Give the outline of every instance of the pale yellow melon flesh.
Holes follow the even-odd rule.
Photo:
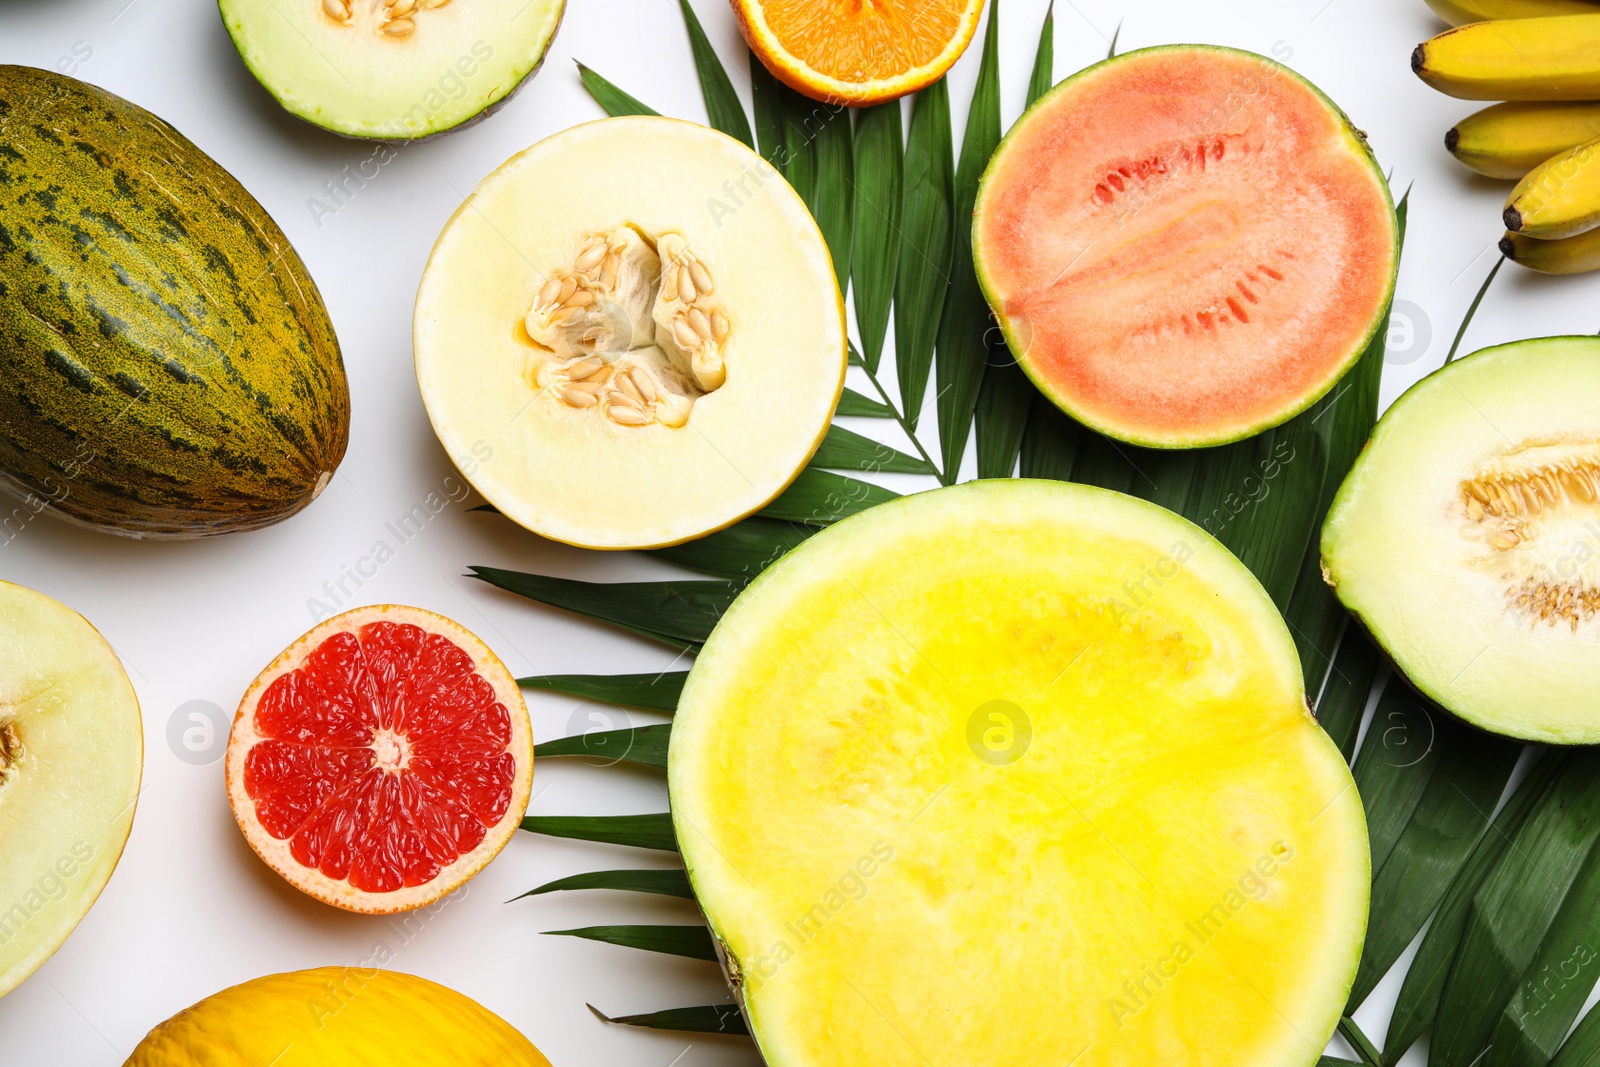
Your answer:
[[[1291,637],[1264,591],[1243,566],[1197,527],[1146,502],[1083,486],[1022,480],[972,483],[885,504],[818,535],[761,576],[723,618],[691,672],[674,725],[669,764],[673,819],[696,894],[720,943],[770,1067],[884,1065],[1288,1067],[1315,1064],[1333,1030],[1353,978],[1367,919],[1369,856],[1362,809],[1344,760],[1308,712]]]
[[[485,179],[445,227],[428,262],[415,309],[414,344],[419,385],[435,432],[474,486],[507,517],[546,537],[591,548],[620,549],[665,546],[710,533],[763,508],[796,477],[825,435],[843,386],[846,352],[843,305],[826,244],[803,202],[783,178],[748,147],[702,125],[656,117],[604,119],[562,132],[514,157]],[[624,425],[606,415],[610,402],[579,408],[566,400],[565,373],[546,377],[577,357],[536,343],[529,321],[547,343],[548,314],[530,315],[602,235],[640,234],[669,261],[685,247],[715,286],[706,308],[732,323],[720,371],[695,392],[685,421]],[[667,324],[686,312],[662,274],[647,288],[663,302],[619,312],[601,362],[677,359]],[[681,387],[693,376],[686,356],[674,372]]]
[[[94,628],[73,610],[42,594],[8,583],[0,583],[0,995],[15,988],[61,946],[95,901],[116,866],[131,827],[142,770],[141,724],[136,695],[115,653]]]

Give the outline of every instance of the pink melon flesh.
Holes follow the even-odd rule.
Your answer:
[[[1236,440],[1285,421],[1321,397],[1358,358],[1381,322],[1393,289],[1398,252],[1397,225],[1387,186],[1360,136],[1323,96],[1287,68],[1252,54],[1197,45],[1133,52],[1070,79],[1028,112],[1004,141],[984,179],[976,211],[974,239],[981,281],[1021,363],[1040,388],[1068,413],[1112,437],[1158,447],[1192,447]]]

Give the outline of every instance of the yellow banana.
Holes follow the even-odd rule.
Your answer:
[[[1556,155],[1600,136],[1600,102],[1559,103],[1504,103],[1491,106],[1463,119],[1445,135],[1446,148],[1461,162],[1478,173],[1495,178],[1518,179]]]
[[[1412,56],[1412,69],[1430,86],[1449,95],[1465,99],[1527,101],[1600,100],[1600,13],[1478,22],[1449,30],[1418,46]]]
[[[1600,3],[1593,0],[1426,0],[1430,8],[1444,20],[1454,25],[1497,19],[1523,18],[1600,12]]]
[[[1576,274],[1600,269],[1600,228],[1576,236],[1557,240],[1538,240],[1519,233],[1507,233],[1500,243],[1500,250],[1507,258],[1531,270],[1551,274]]]
[[[1586,143],[1554,157],[1528,173],[1512,191],[1503,212],[1507,230],[1543,241],[1571,237],[1600,226],[1600,138]]]

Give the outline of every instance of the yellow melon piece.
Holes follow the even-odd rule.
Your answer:
[[[413,336],[419,386],[438,437],[475,487],[506,515],[539,535],[589,548],[622,549],[671,545],[720,529],[764,507],[791,482],[821,443],[842,390],[847,357],[843,305],[826,244],[803,202],[778,172],[746,146],[705,126],[657,117],[627,117],[589,123],[555,135],[511,159],[486,179],[450,220],[432,252],[417,299]]]
[[[1005,1067],[1185,1064],[1190,1067],[1294,1067],[1316,1063],[1334,1029],[1357,966],[1369,899],[1369,854],[1362,809],[1344,760],[1308,712],[1296,652],[1284,623],[1251,573],[1199,528],[1147,502],[1076,484],[1019,480],[970,483],[885,504],[819,534],[762,575],[725,615],[692,670],[675,721],[668,766],[674,822],[692,882],[770,1067],[918,1067],[935,1061]]]
[[[374,967],[323,967],[257,978],[214,994],[154,1028],[134,1051],[124,1067],[391,1067],[550,1067],[549,1062],[530,1041],[508,1023],[464,994],[425,979]]]

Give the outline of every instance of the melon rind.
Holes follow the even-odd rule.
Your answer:
[[[114,650],[84,618],[56,600],[21,586],[0,581],[0,723],[12,722],[23,756],[0,786],[0,967],[0,995],[11,992],[62,946],[95,902],[116,868],[131,830],[142,777],[143,735],[137,696]]]
[[[1481,545],[1462,538],[1461,485],[1468,475],[1509,446],[1546,442],[1594,447],[1600,440],[1600,417],[1593,399],[1600,394],[1600,341],[1590,335],[1533,339],[1487,348],[1448,364],[1410,387],[1387,411],[1337,494],[1321,534],[1323,576],[1410,683],[1445,710],[1484,730],[1533,742],[1562,745],[1600,743],[1600,679],[1593,646],[1600,623],[1591,618],[1576,629],[1517,617],[1506,600],[1504,584],[1487,572]],[[1600,506],[1590,504],[1538,537],[1554,551],[1545,560],[1558,575],[1591,575],[1600,550]]]
[[[1019,364],[1043,394],[1068,415],[1092,429],[1119,440],[1150,448],[1197,448],[1234,442],[1282,424],[1323,398],[1364,353],[1385,326],[1395,287],[1399,262],[1399,225],[1388,183],[1364,135],[1320,89],[1291,69],[1258,54],[1219,46],[1186,44],[1158,46],[1127,52],[1091,66],[1067,78],[1029,108],[1007,134],[989,164],[980,183],[973,226],[975,264],[980,285]],[[1373,299],[1370,319],[1311,385],[1270,410],[1232,419],[1217,418],[1207,425],[1161,424],[1170,411],[1153,407],[1139,413],[1140,425],[1115,419],[1086,405],[1056,382],[1028,356],[1033,342],[1030,325],[1007,310],[1008,294],[996,276],[987,248],[991,242],[984,230],[985,217],[1001,185],[1007,158],[1024,144],[1036,124],[1095,79],[1149,59],[1182,55],[1258,63],[1264,76],[1283,77],[1308,91],[1336,121],[1343,146],[1358,163],[1381,197],[1389,247],[1379,299]],[[1218,103],[1218,109],[1229,107],[1225,100]]]
[[[1349,995],[1365,930],[1371,868],[1362,808],[1344,759],[1308,712],[1294,643],[1266,593],[1242,565],[1199,528],[1154,505],[1104,490],[1054,481],[972,482],[883,504],[820,533],[760,575],[725,614],[694,664],[675,717],[668,771],[674,829],[692,882],[764,1057],[774,1067],[915,1066],[937,1058],[1007,1067],[1074,1061],[1081,1067],[1180,1062],[1196,1067],[1306,1067],[1317,1062]],[[1292,852],[1263,890],[1133,1012],[1122,988],[1160,960],[1280,842]],[[978,759],[972,719],[993,699],[1014,700],[1031,718],[1031,745],[1009,764]]]

